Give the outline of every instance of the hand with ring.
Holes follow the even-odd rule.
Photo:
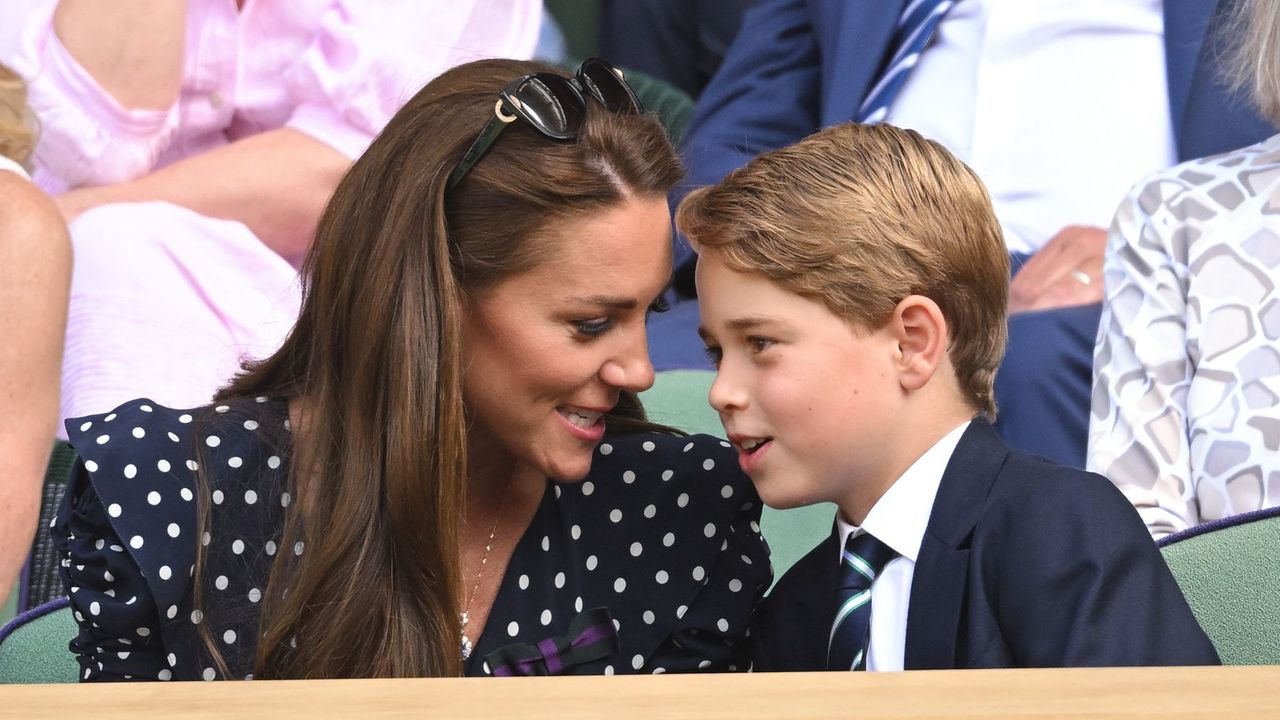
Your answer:
[[[1103,284],[1095,281],[1101,279],[1107,234],[1103,228],[1084,226],[1068,226],[1057,234],[1026,262],[1013,278],[1010,287],[1009,314],[1097,303],[1103,299]]]

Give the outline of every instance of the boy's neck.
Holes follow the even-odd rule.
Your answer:
[[[951,431],[973,418],[975,411],[965,404],[941,403],[930,404],[921,402],[914,405],[921,412],[904,412],[902,417],[894,419],[894,424],[904,430],[883,446],[884,452],[874,464],[868,464],[866,473],[861,473],[851,481],[844,497],[836,499],[841,517],[852,525],[861,526],[870,510],[910,467]]]

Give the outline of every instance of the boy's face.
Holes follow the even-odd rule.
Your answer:
[[[708,396],[738,453],[742,468],[753,480],[763,500],[773,507],[785,508],[825,501],[840,502],[872,488],[858,488],[861,483],[876,482],[879,467],[893,454],[895,419],[904,396],[893,361],[898,352],[898,341],[886,330],[860,331],[819,303],[786,290],[760,275],[730,270],[713,251],[702,254],[697,264],[697,284],[701,313],[700,333],[719,372]]]

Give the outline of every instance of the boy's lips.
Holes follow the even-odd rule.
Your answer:
[[[773,438],[769,436],[758,436],[735,433],[729,433],[728,438],[732,444],[738,451],[740,465],[744,472],[749,473],[758,466],[766,451],[771,447]]]

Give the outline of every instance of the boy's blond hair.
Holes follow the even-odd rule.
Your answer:
[[[889,126],[848,123],[830,127],[786,148],[764,154],[727,176],[721,183],[693,191],[677,209],[676,225],[701,252],[715,252],[731,269],[763,275],[785,289],[820,302],[856,326],[876,330],[888,322],[897,304],[908,295],[924,295],[938,304],[949,326],[949,352],[960,390],[976,409],[995,419],[994,378],[1005,349],[1009,258],[988,194],[975,173],[938,144],[912,131]]]
[[[33,119],[27,105],[26,85],[18,76],[0,63],[0,154],[22,165],[27,165],[35,145],[36,133]]]

